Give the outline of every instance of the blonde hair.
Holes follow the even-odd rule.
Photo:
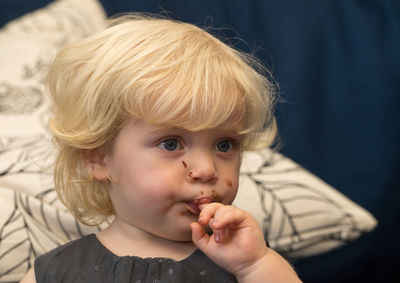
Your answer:
[[[50,121],[50,128],[59,151],[55,166],[55,185],[60,198],[77,219],[86,224],[92,225],[99,224],[115,212],[108,194],[109,182],[95,181],[87,168],[88,162],[110,150],[113,140],[128,120],[143,120],[153,125],[179,127],[193,131],[213,128],[225,123],[240,125],[244,139],[243,150],[269,146],[275,137],[276,127],[272,109],[274,97],[274,86],[266,77],[267,72],[253,57],[233,49],[202,29],[191,24],[139,14],[109,20],[108,28],[81,41],[68,45],[58,53],[48,75],[48,86],[53,105],[54,118]]]

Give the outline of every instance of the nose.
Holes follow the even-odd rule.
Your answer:
[[[187,177],[190,182],[199,182],[204,183],[215,182],[218,177],[216,162],[215,158],[212,153],[201,151],[194,154],[191,154],[190,159],[186,161],[187,165]]]

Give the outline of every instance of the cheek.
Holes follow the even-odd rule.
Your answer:
[[[223,178],[222,183],[224,194],[225,196],[223,202],[226,204],[231,204],[236,196],[238,190],[239,178],[239,170],[235,168],[233,169],[228,172],[230,173],[225,174]]]
[[[225,181],[225,182],[228,187],[228,188],[232,188],[233,184],[231,179],[230,178],[226,178]]]
[[[123,186],[128,187],[133,190],[138,192],[143,198],[149,199],[168,198],[169,195],[176,193],[176,191],[180,186],[180,175],[178,170],[173,170],[172,166],[167,167],[151,166],[139,166],[134,170],[129,172],[125,171],[124,176],[121,180],[123,181]]]

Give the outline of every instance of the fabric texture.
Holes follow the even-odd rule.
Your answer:
[[[290,159],[280,153],[267,149],[244,153],[240,172],[239,189],[238,194],[234,202],[235,205],[251,213],[263,229],[265,237],[274,249],[291,258],[301,258],[314,255],[321,254],[355,240],[365,233],[374,229],[377,223],[374,217],[368,212],[345,196],[337,190]]]
[[[41,283],[66,282],[83,283],[94,282],[99,283],[103,282],[108,283],[122,283],[169,282],[173,283],[202,282],[219,282],[224,283],[233,282],[237,282],[234,276],[220,268],[198,249],[185,259],[178,261],[167,258],[143,258],[132,256],[125,256],[121,257],[117,256],[104,247],[93,233],[83,238],[71,242],[39,257],[35,263],[36,282]]]

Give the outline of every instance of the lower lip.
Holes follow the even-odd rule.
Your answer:
[[[189,203],[187,209],[187,211],[191,214],[195,216],[198,216],[200,214],[200,210],[198,206],[192,203]]]
[[[207,204],[213,201],[211,199],[207,197],[202,197],[204,198],[197,199],[193,201],[188,203],[189,208],[189,212],[194,215],[198,216],[200,214],[201,210],[199,207],[200,205]]]

